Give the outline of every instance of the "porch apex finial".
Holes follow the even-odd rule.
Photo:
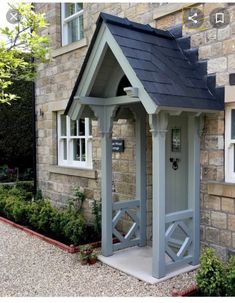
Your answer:
[[[136,87],[125,87],[123,90],[126,92],[127,96],[132,97],[138,97],[138,88]]]

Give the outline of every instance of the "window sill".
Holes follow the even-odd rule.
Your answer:
[[[235,198],[235,183],[219,182],[212,182],[212,181],[208,183],[208,194],[213,195],[220,196],[224,197]]]
[[[51,165],[49,168],[49,172],[52,173],[66,175],[74,176],[79,177],[87,178],[92,179],[96,179],[97,177],[97,171],[92,169],[84,169],[78,168],[64,167],[55,165]]]
[[[184,8],[192,6],[199,3],[169,3],[169,4],[165,6],[164,4],[162,7],[157,7],[157,11],[152,18],[156,20],[173,13],[175,13],[182,10]]]
[[[88,39],[86,38],[84,38],[80,40],[67,45],[61,47],[52,51],[52,57],[54,58],[56,57],[72,51],[86,46],[88,45]]]

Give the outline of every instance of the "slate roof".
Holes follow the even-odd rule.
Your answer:
[[[152,28],[148,25],[143,25],[138,23],[132,22],[125,18],[121,18],[104,13],[101,13],[97,23],[97,27],[80,73],[69,101],[66,111],[67,113],[72,102],[87,62],[100,27],[104,21],[139,79],[142,83],[146,91],[152,99],[158,106],[167,107],[172,107],[215,110],[224,110],[224,105],[223,94],[216,96],[216,90],[210,90],[207,85],[206,76],[206,72],[196,60],[190,60],[176,37],[171,32]]]

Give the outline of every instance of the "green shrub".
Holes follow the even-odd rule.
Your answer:
[[[19,187],[21,188],[15,187],[5,188],[0,186],[0,215],[21,224],[29,226],[33,229],[43,233],[53,235],[57,238],[63,239],[70,243],[75,245],[84,243],[85,237],[85,229],[86,225],[83,217],[80,213],[76,205],[71,202],[65,210],[54,208],[48,200],[26,201],[27,192],[25,188]]]
[[[197,284],[200,290],[204,295],[209,296],[223,296],[225,293],[225,271],[223,265],[219,259],[215,256],[214,251],[213,249],[209,248],[202,253],[200,260],[200,267],[197,273],[196,278]]]
[[[59,211],[52,207],[52,206],[50,202],[48,201],[44,201],[44,203],[41,203],[40,208],[38,214],[38,216],[37,229],[43,232],[47,232],[50,231],[51,227],[51,222],[52,222],[55,215],[55,214]]]
[[[70,215],[72,214],[68,212],[68,214],[67,214],[69,218],[66,225],[64,227],[64,233],[65,237],[71,241],[74,245],[78,245],[79,243],[83,242],[84,238],[85,226],[85,221],[81,214],[74,215]]]
[[[101,221],[102,215],[101,217],[102,206],[101,202],[98,202],[95,200],[92,205],[92,213],[94,216],[94,229],[96,233],[99,238],[101,237]]]
[[[230,257],[230,258],[226,268],[226,278],[225,282],[226,296],[235,296],[235,256],[234,256]]]
[[[33,196],[34,186],[33,181],[18,181],[16,184],[16,188],[22,191],[23,194],[24,192],[25,199],[29,201],[30,200],[32,200]]]

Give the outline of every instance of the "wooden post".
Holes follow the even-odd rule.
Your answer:
[[[189,208],[193,210],[193,219],[192,226],[193,243],[192,248],[193,260],[192,264],[196,266],[199,262],[200,248],[200,136],[199,134],[200,130],[199,123],[199,118],[192,114],[188,118],[188,204]]]
[[[153,193],[152,197],[153,209],[153,218],[152,255],[152,275],[157,278],[161,278],[165,276],[166,267],[165,258],[165,154],[166,150],[165,145],[166,134],[167,130],[168,118],[167,114],[161,112],[158,114],[154,114],[149,116],[149,120],[152,136],[152,189]]]
[[[140,242],[139,246],[146,246],[146,227],[147,223],[146,204],[146,117],[145,110],[140,106],[136,106],[134,110],[132,106],[131,108],[135,114],[136,122],[136,199],[140,201]]]
[[[102,255],[107,256],[105,257],[113,255],[112,232],[112,210],[113,206],[112,195],[112,135],[113,117],[115,114],[116,106],[92,106],[93,111],[98,119],[98,123],[100,128],[102,137],[101,142],[101,149],[102,153],[101,162],[101,176],[102,205],[102,234],[101,245]]]

